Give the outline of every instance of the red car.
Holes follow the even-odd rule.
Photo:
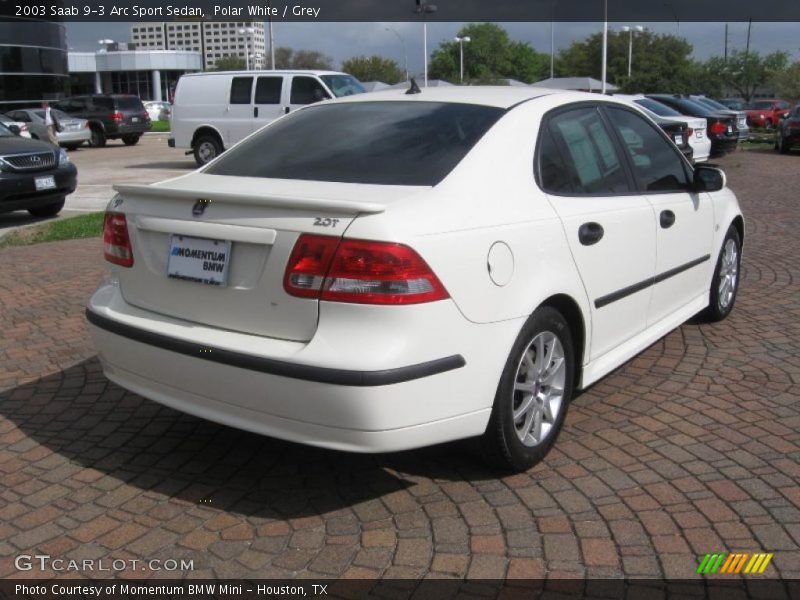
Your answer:
[[[764,99],[751,102],[746,108],[747,122],[751,127],[755,127],[771,129],[778,126],[781,118],[785,115],[789,113],[791,106],[788,102],[777,99]]]

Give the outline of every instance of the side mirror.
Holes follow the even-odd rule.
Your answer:
[[[712,192],[721,190],[726,186],[727,182],[725,173],[719,168],[708,165],[695,165],[693,181],[695,190],[700,191]]]

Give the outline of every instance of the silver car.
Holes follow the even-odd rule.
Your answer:
[[[86,120],[74,117],[57,109],[50,110],[63,129],[57,135],[59,145],[73,150],[91,138],[91,131]],[[32,108],[9,111],[5,114],[16,121],[26,123],[33,139],[49,140],[49,137],[45,123],[45,110]]]
[[[150,117],[151,121],[169,121],[171,114],[171,103],[164,101],[150,101],[144,102],[144,106]]]

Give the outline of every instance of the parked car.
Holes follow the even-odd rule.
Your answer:
[[[73,116],[88,120],[90,131],[89,145],[93,147],[101,147],[106,145],[107,140],[121,139],[125,145],[135,145],[139,140],[142,134],[150,130],[151,126],[150,118],[141,101],[137,96],[120,94],[96,94],[92,95],[70,97],[57,103],[59,109]]]
[[[725,106],[730,109],[738,111],[742,111],[746,110],[747,102],[742,98],[723,98],[716,100],[721,104]]]
[[[417,91],[392,90],[311,105],[272,123],[199,170],[155,185],[118,185],[105,217],[104,250],[111,272],[89,301],[86,316],[106,375],[115,383],[173,408],[242,429],[315,446],[361,452],[389,452],[482,435],[485,455],[505,468],[526,469],[542,458],[556,439],[575,389],[589,386],[701,310],[713,321],[730,314],[736,295],[744,227],[737,201],[719,168],[690,165],[656,125],[636,109],[609,96],[521,87],[453,87]]]
[[[763,100],[757,100],[749,104],[746,109],[747,120],[751,126],[772,129],[778,126],[781,118],[787,115],[791,109],[791,105],[786,101],[775,99],[767,99]]]
[[[358,80],[347,74],[327,71],[295,71],[235,72],[208,72],[183,75],[178,82],[172,109],[170,147],[190,149],[199,167],[219,156],[224,150],[280,116],[302,107],[323,100],[365,92]]]
[[[776,132],[776,136],[775,149],[784,154],[788,153],[790,149],[794,146],[800,145],[800,103],[789,112],[789,114],[780,120]]]
[[[694,163],[707,161],[711,151],[711,142],[705,131],[707,126],[706,119],[682,114],[674,109],[653,99],[640,95],[629,95],[615,94],[614,97],[633,103],[637,107],[659,123],[674,123],[685,124],[689,130],[685,134],[692,151],[691,156],[684,152]]]
[[[55,147],[48,142],[23,138],[13,133],[4,125],[0,124],[0,213],[21,210],[27,210],[31,215],[41,217],[57,215],[64,206],[66,196],[76,190],[77,170],[69,159],[65,150]]]
[[[2,113],[0,113],[0,124],[4,125],[13,133],[22,137],[29,139],[32,137],[27,124],[13,119]]]
[[[169,102],[161,101],[150,101],[144,102],[144,106],[151,121],[169,121],[171,114],[171,105]]]
[[[56,133],[60,145],[72,150],[89,141],[91,136],[91,131],[87,120],[73,117],[57,109],[50,109],[63,130]],[[26,123],[34,139],[50,140],[45,123],[45,110],[40,109],[24,109],[9,111],[8,115],[18,121]]]
[[[734,110],[712,99],[705,96],[691,95],[687,97],[694,101],[709,107],[710,108],[718,111],[722,114],[728,114],[736,117],[736,126],[739,136],[739,141],[744,141],[749,139],[749,127],[747,123],[747,115],[745,111],[741,110]]]
[[[680,96],[664,94],[654,94],[646,96],[670,107],[683,114],[705,118],[707,123],[706,133],[711,142],[710,158],[721,156],[735,150],[739,141],[739,135],[734,116],[716,111],[708,106]]]

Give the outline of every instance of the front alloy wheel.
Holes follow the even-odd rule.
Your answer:
[[[733,309],[740,281],[741,255],[741,239],[737,229],[731,225],[723,242],[714,273],[709,294],[709,304],[706,314],[708,320],[714,322],[719,321],[727,317]]]
[[[505,470],[524,471],[541,461],[554,443],[563,424],[572,393],[575,364],[575,357],[569,325],[559,311],[546,305],[536,310],[526,323],[513,345],[499,382],[489,423],[482,439],[484,457],[493,465]]]

